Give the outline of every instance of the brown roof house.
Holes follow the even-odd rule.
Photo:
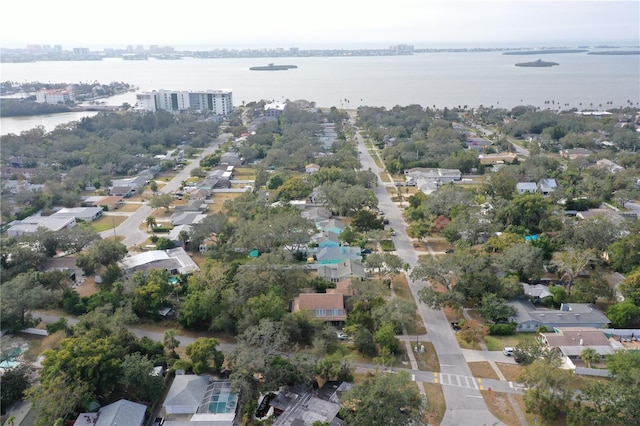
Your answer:
[[[576,362],[581,365],[580,354],[587,348],[592,349],[602,357],[608,355],[615,353],[617,347],[621,348],[621,344],[615,340],[611,341],[607,338],[602,330],[592,327],[555,327],[554,332],[546,333],[539,333],[540,339],[549,349],[558,349],[562,354],[563,368],[572,369],[576,369]]]
[[[340,323],[346,321],[347,315],[344,303],[344,298],[342,294],[318,293],[303,293],[294,299],[293,303],[292,312],[304,311],[305,310],[310,312],[312,318],[323,321],[335,323]]]

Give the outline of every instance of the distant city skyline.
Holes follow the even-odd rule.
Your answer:
[[[23,0],[3,4],[3,24],[0,28],[0,44],[7,48],[24,48],[27,44],[62,45],[66,50],[74,47],[103,48],[124,48],[128,45],[156,45],[195,50],[210,48],[382,48],[397,44],[411,44],[417,48],[438,47],[470,47],[548,45],[615,42],[640,44],[640,2],[633,0],[626,1],[484,0],[399,0],[388,2],[354,0],[348,1],[328,0],[318,3],[302,2],[298,0],[281,0],[275,3],[250,0],[239,2],[204,2],[189,0],[171,4],[143,1],[113,0],[100,6],[97,2],[88,7],[86,2],[78,0]]]

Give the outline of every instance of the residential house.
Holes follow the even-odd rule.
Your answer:
[[[131,196],[135,193],[135,188],[134,188],[130,186],[113,186],[109,188],[109,193],[113,196],[117,196],[127,198]]]
[[[209,208],[208,204],[204,203],[199,199],[190,199],[183,205],[175,206],[174,211],[174,216],[181,213],[192,212],[198,212],[202,213],[206,212]]]
[[[109,210],[113,210],[118,208],[119,206],[123,204],[123,196],[91,196],[86,198],[82,202],[85,206],[90,207],[105,207]]]
[[[171,217],[171,223],[174,227],[180,225],[193,225],[199,223],[207,217],[207,215],[203,214],[198,211],[187,211],[185,212],[178,212],[174,213]]]
[[[538,284],[532,285],[525,283],[519,283],[523,286],[524,295],[528,298],[537,301],[541,300],[548,297],[552,297],[553,295],[549,290],[548,286],[543,284]]]
[[[616,349],[621,349],[622,345],[614,339],[610,340],[604,333],[603,330],[591,327],[555,327],[552,332],[540,333],[539,338],[547,348],[559,350],[562,354],[562,367],[568,369],[575,369],[577,364],[581,364],[580,355],[584,350],[588,348],[593,350],[602,357],[615,353]]]
[[[240,166],[243,162],[243,160],[238,154],[230,152],[226,152],[221,156],[220,160],[220,164],[227,165]]]
[[[202,189],[196,189],[196,190],[189,192],[188,191],[189,199],[192,201],[203,201],[209,198],[211,194],[210,190]]]
[[[320,293],[302,293],[293,300],[292,312],[309,311],[312,318],[318,320],[329,322],[336,324],[342,323],[346,320],[347,315],[344,303],[344,298],[342,294]]]
[[[316,226],[320,231],[325,232],[331,232],[337,234],[341,234],[346,226],[343,222],[338,219],[330,219],[326,220],[315,221]]]
[[[329,288],[325,290],[329,294],[342,294],[345,299],[350,297],[354,294],[352,286],[352,278],[346,278],[337,282],[335,288]]]
[[[361,260],[348,260],[335,264],[324,264],[318,265],[317,272],[318,270],[318,277],[325,278],[335,283],[348,279],[357,278],[362,280],[366,278],[367,275],[363,264]]]
[[[182,247],[178,247],[167,250],[153,250],[126,257],[121,262],[123,269],[128,273],[132,273],[139,270],[160,269],[165,269],[172,274],[189,274],[200,270],[197,265]]]
[[[446,183],[453,181],[460,181],[462,177],[462,172],[457,169],[426,168],[425,168],[414,168],[403,171],[407,182],[416,182],[420,179],[441,183],[439,184]]]
[[[82,269],[76,265],[76,258],[73,256],[67,256],[63,257],[59,257],[47,258],[47,261],[43,269],[48,272],[57,270],[65,272],[68,278],[75,284],[82,282],[84,278],[84,273]]]
[[[328,264],[336,264],[344,262],[348,260],[362,260],[361,247],[341,246],[339,247],[325,247],[319,250],[316,256],[317,261],[319,265]]]
[[[311,242],[317,244],[319,248],[330,247],[339,247],[341,244],[341,242],[339,234],[330,231],[321,232],[316,234],[311,237]]]
[[[281,116],[284,112],[286,108],[286,104],[284,103],[268,103],[270,104],[265,104],[264,108],[264,112],[265,116],[270,117],[277,117]]]
[[[607,219],[615,224],[620,224],[624,217],[617,212],[613,210],[605,208],[597,208],[595,209],[589,209],[585,211],[577,212],[576,217],[583,220],[600,216]]]
[[[112,187],[129,187],[135,189],[139,188],[145,185],[149,177],[137,175],[139,176],[127,178],[120,179],[116,179],[112,180]],[[113,195],[118,195],[117,193]]]
[[[529,193],[533,193],[537,192],[538,187],[536,183],[534,182],[520,182],[516,184],[516,189],[519,195],[520,194]]]
[[[517,322],[517,331],[522,332],[534,332],[540,326],[544,326],[550,330],[556,327],[589,327],[602,328],[611,323],[610,320],[592,304],[570,303],[566,303],[562,304],[560,310],[544,309],[537,309],[530,301],[524,300],[506,302],[511,306],[516,307],[517,313],[511,320]]]
[[[332,215],[330,211],[325,208],[321,207],[311,207],[311,208],[304,210],[301,214],[302,217],[306,218],[315,222],[321,220],[326,220],[330,219]]]
[[[558,183],[556,179],[550,178],[543,178],[538,181],[537,187],[537,191],[545,196],[549,195],[558,188]]]
[[[319,165],[314,163],[310,163],[305,166],[305,171],[307,174],[311,174],[321,169]]]
[[[53,217],[58,217],[65,218],[74,217],[77,221],[81,221],[90,222],[95,220],[102,216],[103,210],[101,207],[76,207],[72,208],[62,208],[50,216]]]
[[[21,220],[12,221],[7,231],[8,236],[13,238],[22,235],[36,232],[38,228],[42,227],[50,230],[56,232],[76,226],[76,221],[75,217],[59,217],[47,216],[33,215]]]
[[[315,424],[329,424],[333,426],[346,426],[346,423],[337,416],[341,407],[340,400],[342,393],[352,388],[353,385],[347,382],[327,382],[322,388],[314,391],[310,387],[303,385],[292,387],[284,387],[269,404],[272,408],[277,417],[273,423],[274,426],[311,426]]]
[[[238,395],[231,391],[231,382],[227,380],[217,380],[207,375],[194,375],[176,374],[176,375],[163,403],[162,408],[165,414],[165,420],[167,425],[173,424],[182,426],[191,425],[202,425],[233,426],[235,422],[236,412],[238,405]]]
[[[478,151],[484,151],[487,147],[491,145],[491,142],[479,137],[468,137],[466,141],[467,148],[471,150]]]
[[[142,404],[137,403],[123,399],[100,408],[98,412],[86,413],[80,413],[73,426],[119,426],[124,425],[137,426],[141,426],[145,424],[146,406]]]
[[[335,128],[335,123],[321,123],[321,131],[316,133],[316,137],[323,146],[327,150],[331,148],[335,142],[337,142],[338,138],[338,134]]]
[[[587,157],[593,154],[593,152],[589,150],[582,148],[575,148],[573,149],[564,149],[560,151],[560,153],[563,158],[573,160],[577,158],[583,157]]]
[[[611,173],[614,174],[624,170],[624,167],[621,166],[610,160],[606,159],[601,159],[596,162],[596,166],[607,170]]]

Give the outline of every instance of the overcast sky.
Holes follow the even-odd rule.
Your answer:
[[[68,0],[9,0],[2,3],[0,27],[0,42],[3,47],[23,47],[27,44],[62,44],[64,48],[79,47],[124,47],[128,44],[185,46],[274,47],[322,47],[370,45],[412,44],[418,47],[466,45],[470,47],[496,43],[549,45],[576,42],[628,40],[640,42],[640,1],[601,1],[447,0],[226,0],[110,0],[106,1]]]

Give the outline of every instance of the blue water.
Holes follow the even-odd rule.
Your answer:
[[[130,61],[107,59],[102,61],[14,63],[2,64],[2,79],[11,81],[100,82],[123,81],[137,86],[142,90],[164,89],[183,90],[232,89],[234,105],[263,99],[277,101],[307,99],[322,107],[356,108],[361,105],[392,107],[396,105],[417,104],[441,108],[459,106],[476,107],[480,105],[509,108],[522,104],[545,107],[545,100],[578,108],[606,108],[608,101],[615,107],[640,104],[640,55],[618,56],[589,55],[585,53],[540,55],[542,59],[561,64],[550,68],[529,68],[515,67],[515,63],[536,60],[537,56],[507,56],[497,52],[421,53],[407,56],[350,57],[203,59]],[[299,68],[286,71],[258,72],[248,70],[252,66],[269,63],[294,63]],[[135,103],[135,93],[129,93],[112,100],[110,104]],[[7,134],[6,127],[15,132],[17,119],[2,118],[2,134]],[[36,122],[23,121],[20,125],[24,127]]]

